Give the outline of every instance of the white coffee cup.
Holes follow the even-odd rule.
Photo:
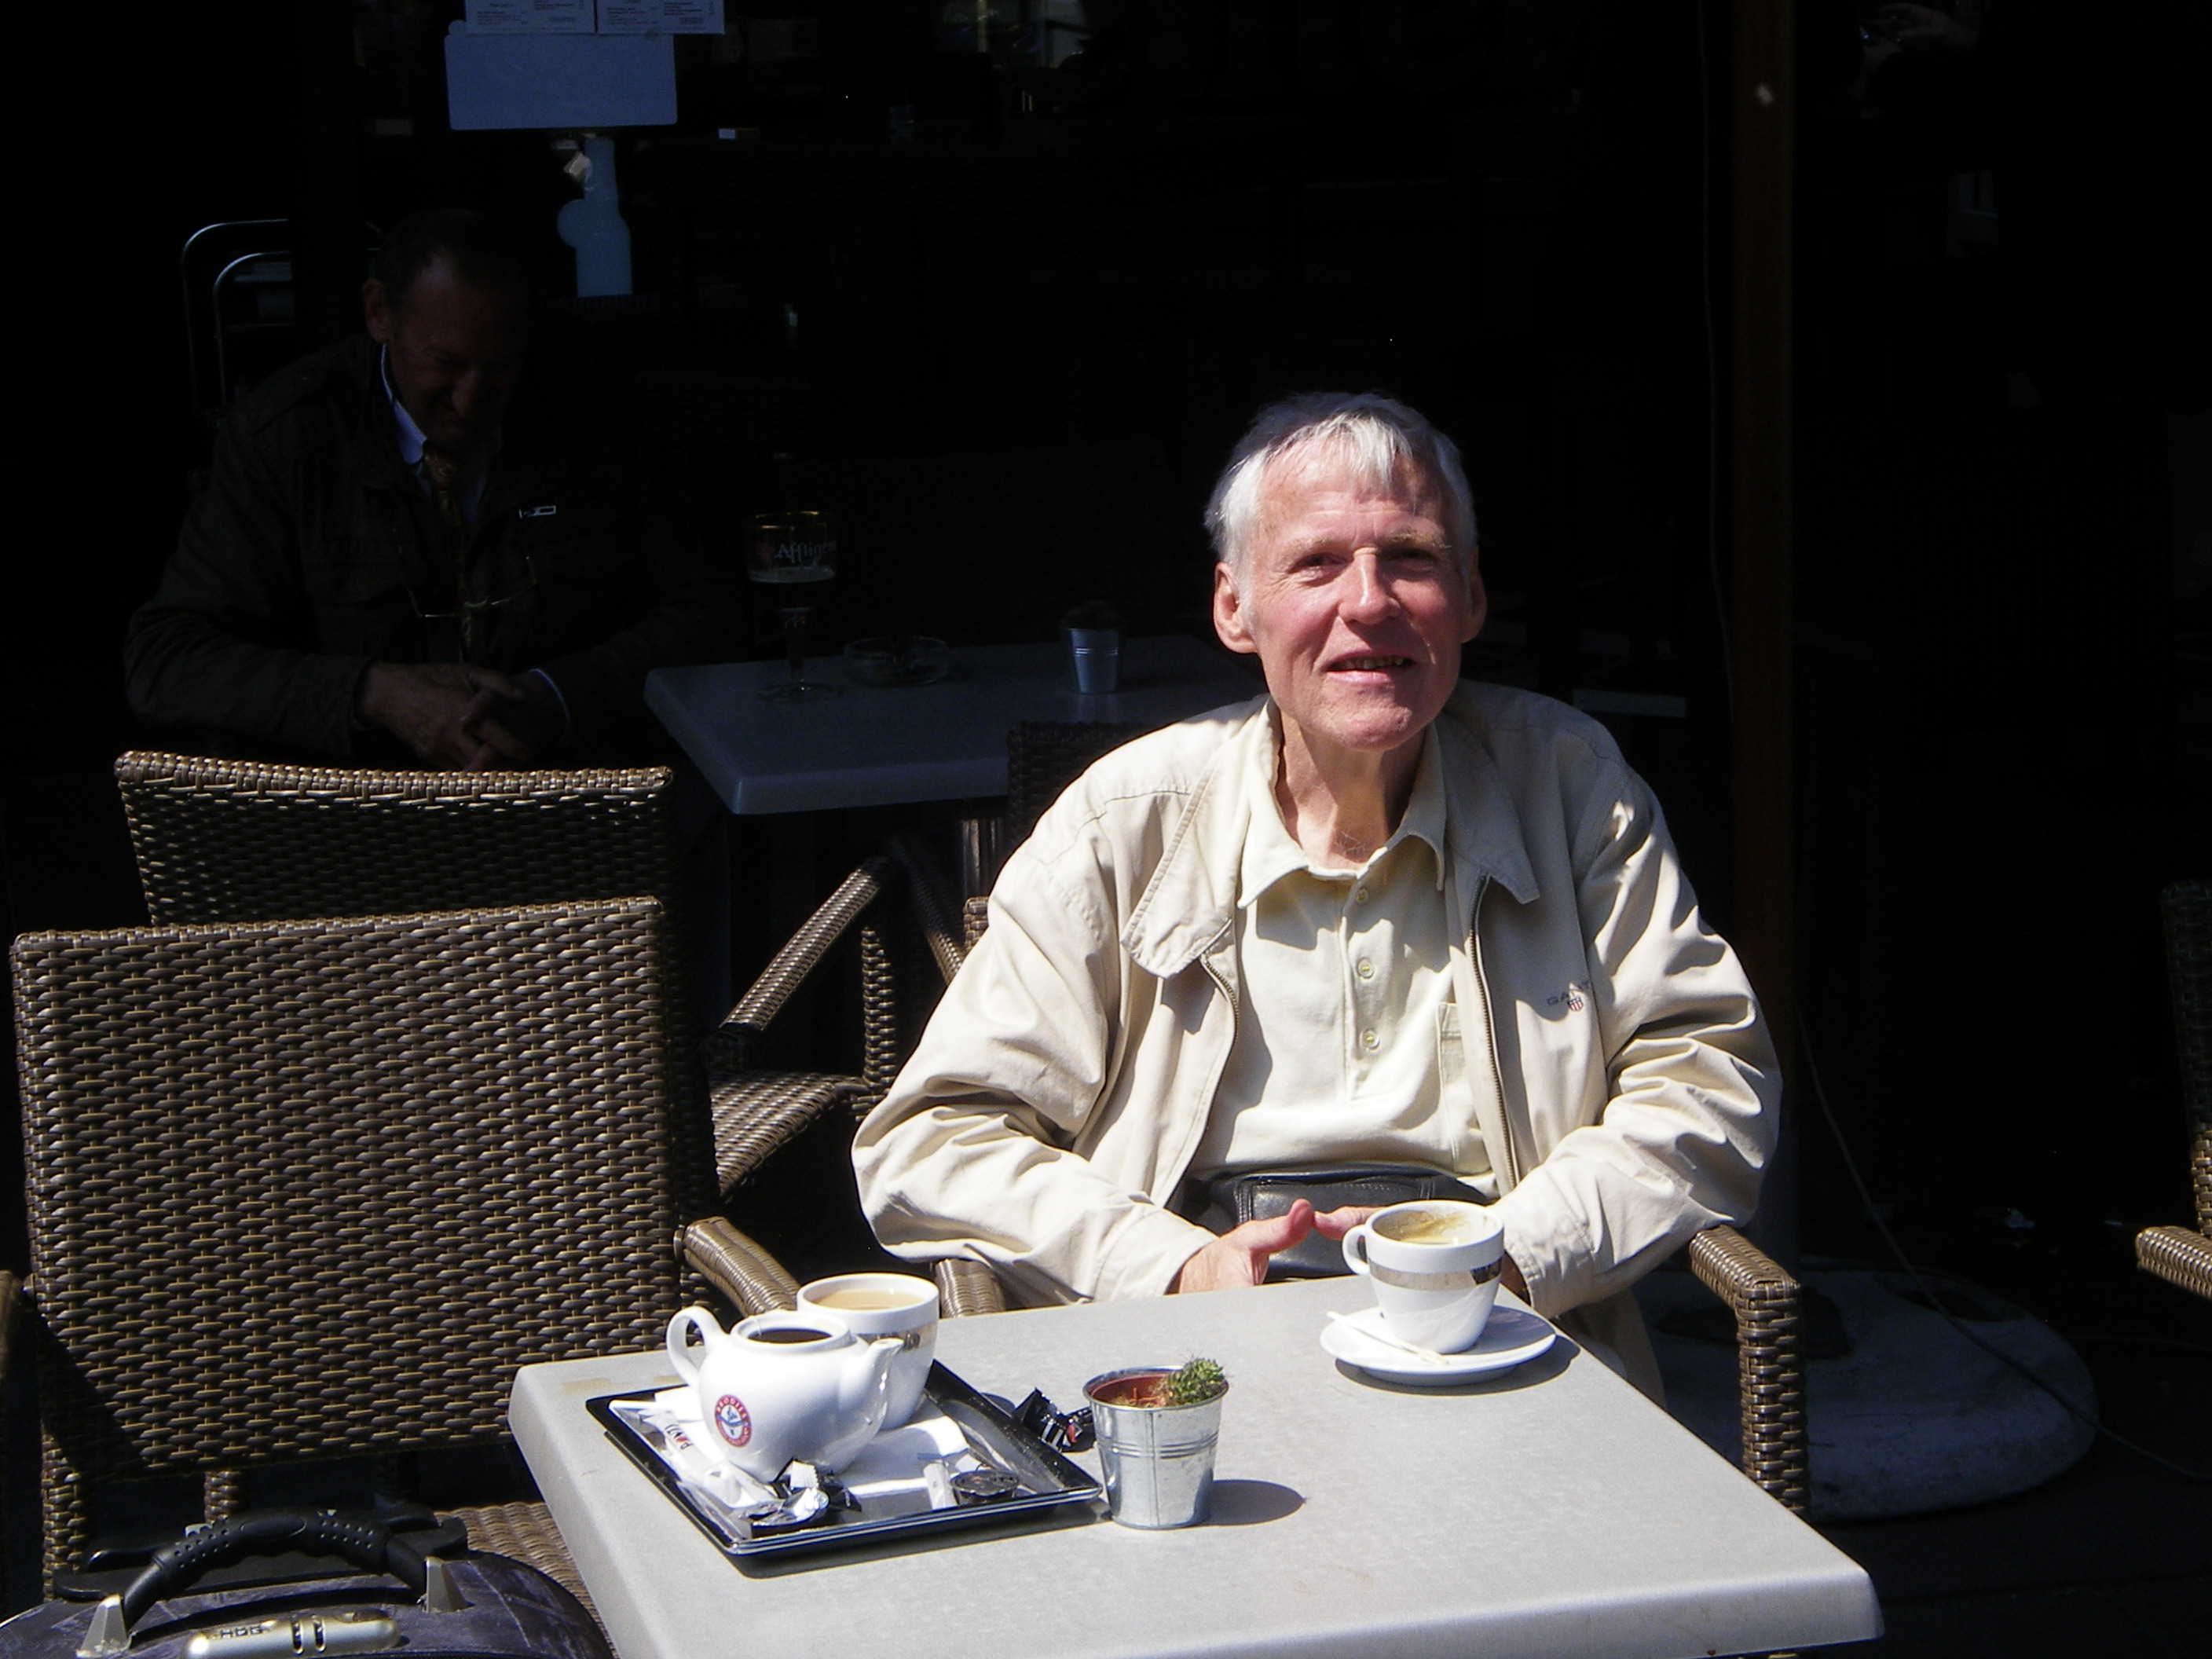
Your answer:
[[[1350,1231],[1342,1240],[1343,1259],[1354,1272],[1370,1278],[1385,1325],[1394,1336],[1440,1353],[1462,1352],[1478,1341],[1495,1300],[1504,1255],[1502,1224],[1491,1211],[1474,1204],[1448,1200],[1421,1200],[1386,1207]]]
[[[799,1290],[797,1304],[799,1310],[826,1313],[863,1339],[898,1337],[904,1346],[890,1365],[888,1402],[881,1426],[887,1430],[905,1425],[917,1408],[933,1360],[939,1317],[939,1294],[934,1282],[912,1275],[872,1272],[842,1274],[814,1281]]]

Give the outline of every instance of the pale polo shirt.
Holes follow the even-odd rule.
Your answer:
[[[1248,1170],[1370,1162],[1420,1164],[1462,1176],[1484,1198],[1495,1198],[1496,1185],[1465,1079],[1458,1011],[1452,987],[1445,879],[1446,820],[1437,738],[1425,732],[1412,793],[1397,831],[1358,869],[1318,868],[1286,830],[1274,792],[1281,739],[1257,753],[1244,778],[1250,824],[1242,856],[1236,928],[1240,990],[1236,1035],[1191,1170],[1200,1177]]]

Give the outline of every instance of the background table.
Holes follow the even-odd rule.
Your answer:
[[[997,1537],[758,1576],[739,1572],[610,1444],[582,1406],[590,1396],[673,1380],[659,1354],[526,1368],[517,1376],[512,1429],[624,1659],[706,1659],[721,1654],[963,1659],[1178,1655],[1483,1656],[1680,1659],[1865,1639],[1881,1632],[1880,1613],[1866,1573],[1601,1364],[1565,1343],[1520,1370],[1450,1390],[1395,1389],[1340,1368],[1318,1346],[1325,1309],[1354,1310],[1370,1298],[1359,1280],[1332,1279],[1244,1291],[945,1320],[938,1357],[977,1387],[1016,1400],[1034,1385],[1070,1407],[1085,1378],[1113,1368],[1212,1354],[1229,1372],[1212,1525],[1158,1534],[1097,1524]]]
[[[806,676],[842,687],[840,697],[798,705],[770,702],[757,696],[757,688],[782,681],[788,671],[783,661],[665,668],[648,676],[645,701],[732,814],[749,815],[971,799],[1005,793],[1006,730],[1021,720],[1164,724],[1260,693],[1261,682],[1222,653],[1187,637],[1125,640],[1121,654],[1120,691],[1080,697],[1069,690],[1065,647],[1060,641],[955,649],[947,678],[929,686],[892,688],[863,686],[848,680],[842,658],[810,659]]]

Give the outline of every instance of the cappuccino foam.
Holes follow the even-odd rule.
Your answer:
[[[1441,1246],[1472,1243],[1482,1234],[1476,1219],[1465,1214],[1442,1209],[1405,1210],[1376,1219],[1372,1231],[1394,1242]]]

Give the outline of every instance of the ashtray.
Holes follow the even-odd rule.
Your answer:
[[[869,685],[898,687],[927,684],[945,678],[950,666],[947,642],[930,636],[899,635],[867,638],[848,643],[843,652],[848,675],[856,683]]]

